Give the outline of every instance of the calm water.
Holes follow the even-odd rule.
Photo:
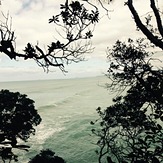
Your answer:
[[[0,89],[8,89],[11,91],[18,91],[22,94],[27,94],[29,98],[33,99],[35,101],[35,105],[38,111],[42,118],[42,123],[36,127],[36,135],[33,136],[32,135],[27,144],[30,144],[31,147],[28,153],[18,151],[20,156],[18,161],[21,163],[26,163],[30,158],[39,153],[41,149],[45,149],[48,148],[55,151],[56,155],[63,157],[68,163],[97,163],[97,156],[94,151],[98,147],[94,144],[96,143],[96,139],[91,133],[92,127],[89,122],[98,118],[96,111],[96,107],[100,106],[104,108],[110,105],[113,95],[109,93],[106,89],[102,87],[109,80],[104,77],[95,77],[93,78],[74,79],[60,80],[31,81],[17,82],[10,82],[0,83]]]

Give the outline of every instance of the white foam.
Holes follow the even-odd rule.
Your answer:
[[[65,127],[60,127],[56,125],[55,127],[55,124],[53,128],[45,125],[46,124],[41,123],[37,128],[36,130],[36,134],[30,138],[29,143],[32,143],[33,145],[35,144],[39,145],[37,144],[41,145],[44,144],[45,141],[49,138],[55,133],[57,133],[63,130],[64,128]]]

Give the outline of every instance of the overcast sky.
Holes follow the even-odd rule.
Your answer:
[[[100,16],[101,18],[95,29],[93,38],[92,43],[95,48],[93,54],[84,54],[89,61],[77,63],[79,64],[74,63],[66,67],[66,70],[68,70],[68,74],[64,75],[60,70],[56,68],[52,70],[53,72],[46,73],[33,61],[17,61],[11,60],[7,57],[4,54],[0,53],[0,81],[23,80],[53,79],[60,78],[81,77],[94,76],[101,75],[107,71],[108,65],[106,58],[106,48],[114,44],[117,39],[121,40],[125,40],[129,37],[137,37],[141,34],[135,30],[136,28],[133,20],[129,11],[127,7],[123,5],[123,1],[117,1],[110,5],[108,9],[110,10],[109,15],[110,18],[104,16],[105,12],[103,9]],[[21,51],[25,47],[28,42],[35,44],[39,41],[39,45],[42,47],[46,46],[54,40],[55,34],[55,30],[53,25],[48,23],[48,19],[53,15],[59,13],[60,2],[61,4],[65,0],[11,0],[1,0],[1,4],[0,9],[6,15],[8,11],[12,19],[12,28],[15,32],[16,37],[16,47],[17,51]],[[141,0],[141,4],[138,4],[137,5],[141,12],[143,11],[144,13],[150,9],[143,8],[147,5],[142,4],[147,2]],[[3,18],[2,14],[0,14],[0,20],[4,19]]]

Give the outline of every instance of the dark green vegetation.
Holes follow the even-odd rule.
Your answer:
[[[16,46],[16,37],[14,31],[11,30],[11,26],[9,18],[9,15],[6,16],[2,14],[4,16],[5,22],[1,21],[0,28],[0,53],[7,55],[11,59],[24,58],[24,60],[32,59],[36,61],[36,63],[46,71],[48,71],[50,66],[59,67],[65,73],[64,65],[73,62],[78,62],[84,60],[83,54],[90,52],[93,50],[91,46],[90,38],[93,36],[92,33],[93,28],[98,20],[98,16],[99,14],[97,9],[94,5],[90,4],[92,10],[87,10],[84,6],[77,1],[73,1],[69,4],[67,0],[65,3],[60,5],[60,10],[61,10],[59,14],[49,19],[49,23],[54,24],[60,27],[64,32],[63,36],[66,40],[63,42],[59,41],[54,42],[52,41],[50,45],[47,45],[47,49],[43,50],[38,44],[34,46],[30,43],[27,44],[22,53],[16,51],[15,44]],[[0,100],[1,117],[0,132],[0,142],[3,146],[0,147],[0,155],[4,163],[7,160],[12,161],[10,160],[18,161],[18,156],[13,153],[12,149],[15,148],[22,149],[28,151],[29,146],[23,145],[18,145],[18,138],[26,142],[30,135],[35,133],[35,128],[34,130],[33,125],[38,125],[41,121],[41,119],[34,107],[34,101],[19,93],[14,93],[7,90],[2,90]],[[64,160],[59,157],[53,155],[55,153],[49,150],[45,150],[35,157],[31,162],[37,162],[37,159],[44,160],[44,162],[64,162]]]
[[[113,100],[114,104],[103,110],[100,108],[96,109],[101,118],[94,124],[99,123],[100,125],[98,129],[94,129],[92,130],[95,135],[99,137],[99,141],[97,143],[100,148],[97,152],[99,155],[99,162],[134,163],[159,163],[163,162],[163,131],[162,127],[163,115],[163,69],[155,64],[161,61],[156,54],[153,58],[152,48],[156,47],[163,51],[163,36],[162,13],[159,7],[161,1],[151,0],[146,4],[150,9],[149,13],[145,14],[144,20],[138,13],[134,5],[135,0],[127,0],[123,2],[127,8],[130,10],[138,30],[144,34],[145,38],[140,38],[134,41],[130,37],[126,43],[118,40],[112,48],[108,50],[109,67],[107,76],[111,79],[112,83],[111,85],[106,85],[113,91],[118,91],[118,95]],[[17,57],[21,57],[25,59],[34,59],[38,64],[46,70],[48,70],[50,66],[58,67],[64,72],[64,64],[68,64],[72,62],[78,62],[83,60],[83,54],[92,51],[91,44],[88,40],[93,36],[90,26],[95,25],[98,21],[99,12],[97,7],[87,0],[83,0],[84,5],[78,1],[74,1],[69,4],[68,0],[60,6],[61,12],[57,16],[53,16],[49,19],[49,23],[53,23],[60,26],[66,32],[63,36],[66,41],[64,42],[59,41],[50,43],[45,52],[37,45],[34,46],[28,43],[22,54],[15,51],[13,44],[15,41],[15,36],[14,32],[10,31],[8,24],[8,17],[6,18],[6,22],[1,24],[0,29],[1,34],[0,51],[8,56],[12,59],[16,59]],[[12,148],[17,145],[16,137],[11,137],[11,133],[6,132],[7,137],[11,142],[10,144]],[[94,9],[89,12],[84,6],[85,3]],[[24,136],[19,136],[22,140],[26,140],[29,136],[29,134],[25,134]],[[23,125],[29,133],[33,133],[33,129]],[[105,7],[105,1],[99,0],[100,3],[105,10],[108,11]],[[5,124],[11,124],[12,119],[8,119]],[[2,134],[2,142],[4,139],[3,132]],[[109,3],[113,1],[114,0],[108,0]],[[48,153],[52,156],[53,152]],[[5,160],[6,156],[4,158],[3,153],[1,154]],[[87,42],[82,42],[83,39]]]
[[[31,163],[65,163],[65,162],[61,157],[55,156],[55,152],[52,151],[48,149],[44,150],[43,150],[28,162]]]
[[[99,145],[100,149],[96,151],[99,156],[99,162],[118,163],[163,163],[163,131],[162,127],[163,121],[163,68],[158,66],[160,62],[162,62],[161,58],[157,58],[157,54],[152,53],[152,48],[159,47],[162,51],[163,47],[163,40],[162,42],[163,35],[162,30],[163,32],[162,22],[161,18],[162,14],[159,9],[159,2],[154,0],[150,0],[149,7],[151,7],[151,11],[146,18],[145,16],[144,23],[140,18],[134,6],[133,0],[128,0],[125,4],[130,10],[139,31],[140,31],[147,37],[143,38],[140,38],[135,41],[129,38],[126,43],[118,40],[112,48],[108,50],[108,59],[110,64],[107,75],[112,82],[111,84],[106,86],[112,91],[117,91],[118,95],[113,100],[114,104],[103,110],[100,107],[96,109],[101,119],[91,123],[100,125],[99,129],[93,129],[92,132],[99,137],[99,141],[96,143]],[[152,21],[156,21],[156,26],[152,25]]]
[[[138,40],[134,43],[130,38],[127,45],[119,41],[115,44],[113,48],[110,52],[108,57],[111,62],[108,72],[108,77],[113,81],[111,85],[107,86],[114,91],[123,91],[126,89],[127,93],[119,95],[113,99],[114,104],[103,111],[100,108],[96,109],[100,116],[100,120],[97,121],[100,123],[100,130],[93,130],[93,133],[99,137],[98,146],[99,144],[100,150],[96,152],[99,154],[99,162],[103,162],[104,158],[108,160],[108,162],[131,163],[139,163],[137,162],[145,163],[161,163],[163,160],[163,131],[162,127],[163,117],[163,113],[162,109],[163,105],[163,70],[154,68],[151,63],[152,61],[149,53],[145,51],[146,46],[144,46],[143,40]]]
[[[11,92],[7,90],[1,90],[0,93],[0,146],[1,144],[0,151],[0,156],[5,163],[5,160],[13,160],[17,161],[18,160],[17,155],[13,154],[13,149],[19,149],[23,150],[28,151],[29,146],[18,144],[18,139],[22,140],[22,141],[26,142],[30,135],[35,133],[34,125],[35,126],[36,126],[40,124],[41,120],[41,118],[35,109],[34,105],[34,101],[28,98],[27,99],[27,95],[23,95],[18,92]]]

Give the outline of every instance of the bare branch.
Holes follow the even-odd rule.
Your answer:
[[[155,0],[151,0],[151,8],[152,8],[155,15],[156,20],[157,22],[157,26],[160,33],[163,38],[163,29],[162,22],[159,11],[156,6],[155,4]]]
[[[133,0],[128,0],[127,4],[134,18],[135,22],[138,27],[143,33],[153,44],[157,46],[163,50],[163,44],[162,40],[158,38],[159,37],[153,35],[148,29],[142,22],[138,14],[133,5]]]

